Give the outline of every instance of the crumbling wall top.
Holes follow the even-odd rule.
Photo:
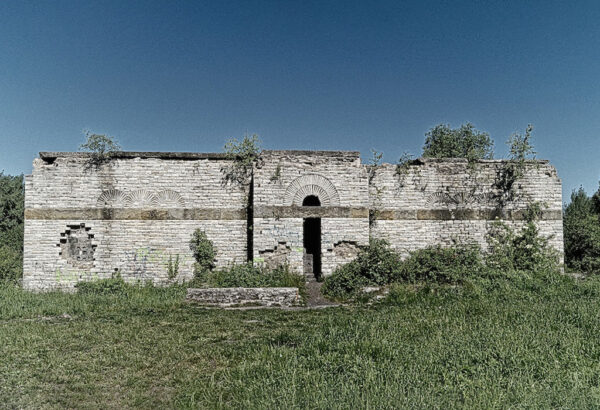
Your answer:
[[[155,158],[164,159],[187,160],[197,160],[201,159],[218,160],[227,160],[228,158],[227,154],[223,153],[205,153],[183,152],[148,152],[126,151],[118,151],[110,154],[111,158],[131,159],[132,158]],[[59,158],[87,158],[91,156],[91,153],[83,152],[40,152],[39,154],[40,158],[46,161],[50,161]]]
[[[334,150],[330,151],[324,150],[266,150],[262,152],[263,155],[278,156],[319,156],[339,158],[347,158],[356,159],[360,157],[360,151],[346,151]]]

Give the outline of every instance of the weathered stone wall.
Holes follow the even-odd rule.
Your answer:
[[[361,164],[358,152],[298,151],[266,151],[254,172],[253,196],[254,200],[254,234],[253,249],[255,261],[269,263],[274,254],[279,254],[279,259],[285,258],[282,253],[287,255],[287,262],[294,271],[303,273],[303,222],[305,218],[317,217],[321,218],[321,232],[322,274],[329,275],[337,265],[350,261],[356,254],[357,246],[367,245],[369,232],[368,215],[369,198],[367,171]],[[303,200],[310,195],[316,195],[322,203],[320,207],[302,206]]]
[[[247,190],[238,185],[224,184],[222,168],[229,163],[217,155],[192,154],[182,158],[177,155],[137,154],[125,155],[98,166],[91,163],[88,156],[68,154],[42,154],[42,158],[34,160],[33,174],[26,179],[26,211],[24,251],[24,288],[31,289],[71,288],[77,281],[109,277],[117,271],[127,280],[149,280],[157,284],[188,279],[193,276],[193,259],[189,244],[193,231],[198,228],[204,229],[217,248],[217,266],[246,261],[246,210]],[[168,279],[169,259],[173,265],[179,257],[179,268],[175,279]]]
[[[524,226],[524,213],[529,203],[540,202],[547,206],[539,223],[541,234],[552,237],[552,243],[561,253],[563,248],[561,183],[554,168],[544,161],[528,162],[525,177],[517,181],[514,199],[501,204],[502,192],[496,185],[505,163],[501,161],[480,161],[471,166],[464,160],[417,160],[399,173],[394,165],[385,164],[375,169],[362,165],[357,152],[325,151],[265,151],[255,167],[250,188],[224,182],[225,169],[232,164],[221,154],[159,153],[120,153],[108,162],[99,165],[91,163],[89,156],[71,153],[43,153],[34,162],[33,173],[25,178],[26,196],[24,257],[24,288],[37,290],[72,288],[78,281],[109,277],[118,271],[127,280],[148,280],[160,284],[189,279],[193,274],[193,259],[188,243],[196,227],[205,230],[217,249],[217,266],[246,262],[249,253],[255,262],[275,266],[285,263],[301,274],[314,262],[304,249],[304,222],[319,217],[321,268],[322,275],[330,275],[336,267],[353,259],[361,246],[366,245],[370,236],[383,238],[404,255],[413,250],[436,244],[446,245],[475,242],[486,248],[486,235],[494,219],[499,218],[516,227]],[[168,277],[169,260],[174,264],[178,257],[179,267],[175,280]],[[302,206],[307,196],[317,197],[321,206]]]
[[[547,206],[538,225],[542,235],[552,237],[552,245],[562,253],[563,249],[562,204],[561,182],[554,168],[545,161],[528,162],[525,176],[516,181],[514,199],[500,203],[506,192],[496,187],[506,162],[493,160],[481,161],[471,165],[465,160],[449,160],[421,159],[414,162],[406,169],[397,170],[396,166],[387,164],[378,168],[373,176],[369,192],[370,204],[375,220],[371,228],[372,235],[388,240],[392,246],[406,256],[410,251],[434,244],[449,245],[463,243],[477,243],[486,249],[486,235],[494,219],[501,219],[516,228],[524,226],[524,213],[531,202],[538,202]]]

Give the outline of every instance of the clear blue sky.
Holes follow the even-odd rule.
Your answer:
[[[0,169],[8,173],[30,173],[32,160],[41,150],[75,150],[83,140],[82,129],[114,135],[126,150],[221,151],[224,141],[247,132],[259,134],[266,149],[331,149],[360,150],[366,160],[371,147],[384,152],[387,162],[394,162],[405,151],[420,153],[424,133],[436,123],[450,123],[453,127],[469,120],[496,139],[496,157],[506,156],[505,141],[512,132],[523,131],[528,123],[534,124],[534,141],[539,157],[552,160],[563,180],[566,195],[581,184],[590,192],[596,191],[600,177],[600,1],[433,2],[423,1],[214,1],[210,2],[174,1],[44,1],[28,2],[7,0],[0,2]]]

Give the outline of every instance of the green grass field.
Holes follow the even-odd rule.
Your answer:
[[[550,283],[529,282],[516,286],[502,286],[424,289],[417,292],[400,287],[386,304],[299,311],[261,310],[233,311],[210,310],[185,303],[183,288],[154,289],[141,287],[123,295],[30,294],[8,286],[0,291],[0,407],[97,408],[170,408],[174,407],[223,408],[459,408],[588,408],[600,406],[600,280],[592,279],[579,283],[565,276]]]

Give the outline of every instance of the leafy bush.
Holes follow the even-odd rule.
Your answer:
[[[355,260],[336,269],[332,275],[326,278],[322,290],[325,295],[339,299],[343,299],[356,296],[364,286],[381,286],[396,282],[417,283],[458,284],[466,277],[479,274],[484,267],[481,249],[476,245],[444,248],[440,246],[429,247],[412,252],[406,260],[402,261],[399,255],[389,248],[389,244],[385,240],[371,239],[369,246],[362,249]]]
[[[212,241],[208,239],[206,233],[200,229],[196,229],[194,232],[190,241],[190,249],[196,262],[194,268],[195,275],[200,276],[214,268],[214,263],[216,252]]]
[[[404,261],[390,248],[386,241],[372,239],[369,245],[361,250],[356,259],[337,268],[332,275],[326,278],[322,290],[325,295],[338,299],[355,299],[360,295],[362,287],[387,285],[391,283],[416,284],[430,286],[453,284],[471,286],[475,283],[524,282],[524,287],[544,282],[539,280],[531,283],[530,278],[545,275],[544,280],[555,277],[558,270],[559,263],[558,252],[549,244],[550,238],[541,237],[536,221],[541,214],[541,204],[532,204],[526,213],[527,223],[522,230],[516,231],[503,222],[499,221],[495,222],[488,236],[489,252],[485,256],[478,245],[469,245],[449,247],[434,246],[414,251]]]
[[[390,249],[387,241],[379,239],[370,239],[369,245],[360,250],[355,260],[336,269],[333,274],[325,279],[322,289],[323,293],[331,297],[338,298],[343,298],[359,291],[362,287],[372,285],[376,286],[387,284],[399,276],[399,270],[401,262],[401,258],[397,253]]]
[[[423,148],[423,157],[442,158],[465,158],[471,161],[479,159],[489,159],[493,158],[493,142],[488,133],[477,131],[471,123],[465,123],[459,128],[453,129],[447,124],[439,124],[426,133],[426,137],[425,144]]]
[[[354,260],[335,269],[332,275],[326,277],[322,286],[321,291],[324,295],[337,299],[346,299],[356,294],[362,288],[371,284],[366,277],[361,274],[361,266]]]
[[[384,240],[371,238],[368,246],[360,251],[355,260],[360,269],[361,275],[365,277],[370,284],[381,285],[388,283],[397,275],[397,270],[401,260],[397,253],[390,249],[388,242]]]
[[[435,246],[417,250],[411,253],[407,259],[402,262],[398,280],[411,283],[424,282],[443,284],[458,284],[467,276],[477,276],[484,268],[483,260],[480,247],[474,245],[467,246],[459,246],[444,248],[440,246]]]
[[[522,230],[516,231],[504,222],[500,221],[494,222],[488,236],[489,251],[486,260],[487,266],[493,269],[499,269],[507,271],[530,271],[557,270],[559,262],[559,256],[557,252],[549,243],[550,239],[540,235],[536,222],[540,210],[533,204],[526,213],[527,223]]]
[[[573,192],[571,196],[571,201],[564,211],[564,227],[565,261],[568,267],[571,269],[588,273],[600,271],[600,189],[591,199],[581,187],[579,190]]]

